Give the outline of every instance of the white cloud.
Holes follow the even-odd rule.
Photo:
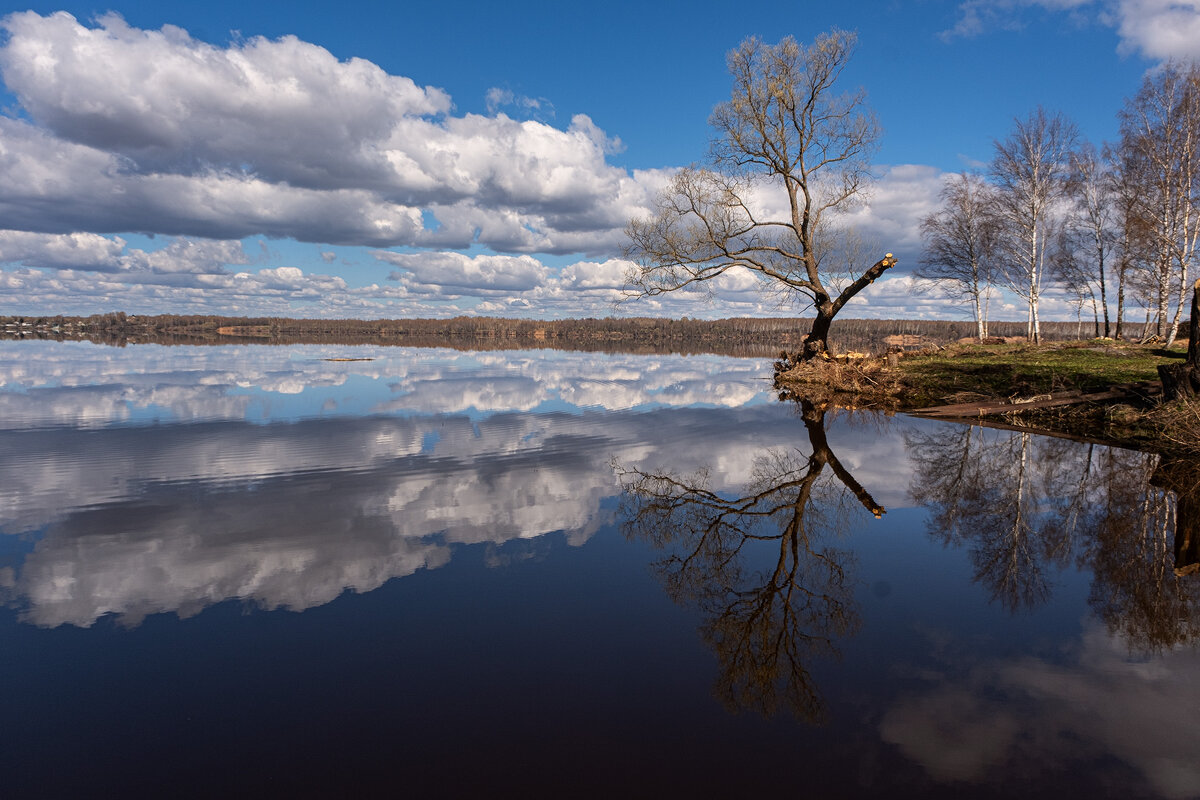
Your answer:
[[[1115,28],[1120,38],[1119,50],[1124,53],[1138,52],[1150,59],[1192,59],[1200,57],[1200,2],[1196,0],[967,0],[958,6],[958,17],[953,27],[941,33],[944,39],[978,36],[995,29],[1016,29],[1024,26],[1023,10],[1038,8],[1053,12],[1066,12],[1079,23],[1098,23]]]
[[[577,262],[562,269],[559,275],[559,284],[564,288],[575,290],[620,290],[624,284],[624,275],[634,264],[622,259],[611,259],[600,263],[594,262]]]
[[[492,87],[485,94],[486,107],[489,114],[494,114],[501,108],[513,108],[518,115],[545,120],[554,117],[555,113],[554,106],[548,99],[543,97],[535,98],[514,92],[510,89],[501,87]]]
[[[100,271],[114,271],[125,267],[126,259],[123,255],[126,241],[118,237],[110,238],[91,233],[78,233],[49,235],[22,231],[0,230],[0,262],[20,263],[26,266],[56,269],[82,269]]]
[[[1024,26],[1024,20],[1021,15],[1022,10],[1032,8],[1041,8],[1053,11],[1065,11],[1076,12],[1096,4],[1097,0],[965,0],[958,6],[958,16],[955,25],[941,33],[943,39],[978,36],[994,29],[1007,30],[1018,29]]]
[[[886,251],[896,253],[905,269],[915,265],[921,246],[920,221],[940,206],[939,196],[946,174],[937,168],[920,165],[896,165],[881,169],[881,177],[865,193],[857,206],[839,219],[840,224],[854,228],[865,241],[875,241]],[[884,256],[882,251],[875,258]]]
[[[212,169],[196,175],[165,173],[141,174],[128,170],[121,156],[54,137],[46,131],[19,120],[0,118],[0,215],[10,229],[46,232],[143,232],[231,239],[259,234],[327,243],[390,244],[415,241],[421,237],[422,223],[419,209],[385,201],[369,190],[314,190],[273,183],[237,171]]]
[[[524,292],[541,285],[546,281],[549,271],[541,262],[529,256],[479,255],[473,256],[452,252],[399,253],[378,251],[373,254],[378,259],[402,268],[403,272],[394,272],[391,277],[414,291],[436,292],[452,295],[465,293],[477,295],[495,292]]]
[[[1121,48],[1123,52],[1137,51],[1151,59],[1200,59],[1200,3],[1195,0],[1120,0],[1117,5],[1116,14],[1118,22],[1117,27],[1122,41]]]
[[[32,121],[0,120],[0,209],[11,228],[52,232],[135,231],[229,238],[260,234],[334,244],[467,246],[477,242],[501,251],[598,252],[614,246],[627,219],[645,208],[656,183],[654,172],[631,174],[606,162],[606,155],[620,146],[584,115],[575,115],[565,130],[537,121],[478,115],[452,116],[449,96],[358,58],[340,62],[325,49],[289,36],[276,40],[256,38],[222,47],[200,42],[172,25],[158,31],[136,30],[111,13],[89,28],[62,11],[46,17],[27,11],[3,18],[8,39],[0,49],[0,73]],[[439,229],[424,230],[420,209],[433,212]],[[510,101],[528,109],[539,102],[513,96]]]
[[[354,188],[387,163],[379,144],[391,136],[398,121],[447,113],[450,99],[441,90],[417,87],[409,78],[392,76],[362,58],[340,62],[325,49],[290,36],[273,41],[257,37],[224,49],[198,41],[173,25],[154,32],[133,28],[111,12],[98,20],[98,28],[85,27],[63,11],[44,17],[32,12],[10,14],[3,22],[10,39],[0,52],[0,66],[6,83],[32,117],[63,138],[130,158],[140,170],[189,173],[208,165],[248,164],[267,180],[314,188]]]

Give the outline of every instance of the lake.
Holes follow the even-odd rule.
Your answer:
[[[1200,703],[1197,468],[1151,455],[1011,431],[778,402],[767,359],[537,351],[486,352],[363,346],[109,347],[79,342],[0,341],[0,759],[5,797],[320,796],[748,796],[768,790],[819,797],[1192,797],[1200,795],[1200,742],[1190,735]]]

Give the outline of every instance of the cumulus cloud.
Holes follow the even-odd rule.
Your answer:
[[[624,221],[646,205],[649,187],[605,158],[618,144],[584,115],[575,115],[565,129],[501,114],[452,116],[450,97],[358,58],[341,62],[321,47],[291,37],[269,40],[259,37],[221,47],[196,40],[181,29],[139,30],[110,13],[89,28],[68,14],[23,12],[3,18],[7,39],[0,49],[0,73],[29,120],[4,120],[0,148],[0,208],[10,227],[36,231],[154,232],[230,239],[259,234],[332,244],[467,246],[477,242],[501,251],[590,252],[612,246]],[[440,226],[426,231],[420,210],[431,210]],[[531,107],[531,101],[499,92],[494,99]]]
[[[124,255],[125,241],[119,237],[111,238],[91,233],[80,232],[68,234],[48,235],[22,231],[0,230],[0,262],[18,263],[26,266],[56,269],[81,269],[107,272],[123,268],[129,258]]]
[[[568,266],[559,272],[561,285],[574,289],[598,290],[620,290],[624,284],[624,277],[628,270],[633,266],[631,262],[619,259],[611,259],[601,263],[591,262],[579,262]]]
[[[279,267],[233,273],[228,271],[198,272],[179,271],[163,272],[130,270],[100,273],[65,268],[52,272],[27,268],[0,270],[0,288],[12,313],[41,314],[50,309],[60,313],[88,315],[99,309],[117,308],[139,314],[178,313],[209,313],[213,314],[347,316],[353,317],[393,315],[399,308],[414,315],[453,315],[453,309],[435,307],[411,300],[404,287],[372,285],[351,288],[341,276],[307,273],[295,267]]]
[[[87,28],[63,11],[44,17],[34,12],[10,14],[3,22],[10,38],[0,53],[0,65],[6,84],[33,118],[63,139],[127,156],[140,171],[190,173],[212,165],[248,164],[268,181],[322,189],[358,186],[387,163],[383,150],[370,145],[387,140],[398,121],[448,112],[451,100],[441,90],[417,87],[410,79],[391,75],[361,58],[341,62],[324,49],[289,36],[273,41],[257,37],[222,49],[193,39],[184,30],[169,25],[158,31],[135,30],[113,13],[99,18],[97,28]]]
[[[443,292],[449,294],[466,293],[478,295],[495,292],[524,292],[541,285],[546,281],[550,270],[539,261],[529,256],[510,256],[485,254],[472,256],[454,252],[431,252],[411,253],[375,252],[375,258],[402,268],[390,276],[415,291]]]
[[[1122,41],[1121,48],[1123,52],[1138,52],[1151,59],[1200,59],[1200,3],[1195,0],[1121,0],[1116,7],[1117,29]]]
[[[269,182],[239,171],[214,169],[195,175],[172,173],[136,173],[118,155],[61,139],[25,121],[0,118],[0,212],[8,228],[30,231],[65,233],[80,231],[159,233],[234,240],[257,234],[336,244],[390,244],[419,240],[423,224],[419,209],[386,201],[373,191],[351,189],[319,190]]]
[[[906,268],[915,264],[921,247],[920,221],[940,206],[939,194],[942,189],[946,174],[937,168],[920,165],[896,165],[881,169],[881,176],[864,194],[859,204],[838,220],[840,224],[854,229],[866,241],[876,242],[886,251],[895,253]],[[881,251],[875,258],[883,256]]]

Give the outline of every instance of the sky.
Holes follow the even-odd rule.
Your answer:
[[[921,258],[920,219],[935,210],[944,177],[989,164],[997,141],[1038,106],[1067,115],[1094,144],[1116,139],[1118,111],[1150,70],[1167,58],[1200,59],[1200,0],[872,0],[757,2],[744,8],[714,2],[496,3],[137,1],[62,3],[0,8],[0,314],[164,313],[310,317],[445,317],[463,314],[554,318],[620,316],[714,317],[803,314],[803,306],[784,305],[747,274],[725,276],[708,296],[680,293],[621,302],[624,230],[630,219],[647,216],[673,171],[708,158],[711,109],[730,95],[724,54],[752,34],[772,44],[788,34],[805,43],[834,27],[858,32],[858,47],[837,88],[864,89],[882,127],[871,190],[843,224],[901,263],[847,306],[844,316],[879,318],[963,318],[966,311],[911,275]],[[1043,319],[1075,317],[1067,298],[1051,290],[1042,300]],[[993,318],[1024,319],[1019,301],[1009,298],[993,310]]]

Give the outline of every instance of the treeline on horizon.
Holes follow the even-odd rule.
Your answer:
[[[0,337],[90,341],[117,346],[133,343],[182,344],[375,344],[479,350],[549,348],[611,352],[700,353],[770,357],[799,346],[812,325],[812,318],[732,318],[713,320],[635,317],[545,320],[463,316],[443,319],[313,319],[166,314],[146,316],[112,312],[88,316],[0,316]],[[856,351],[879,355],[890,347],[918,347],[943,344],[974,336],[973,321],[836,319],[830,332],[834,352]],[[1043,337],[1061,340],[1081,338],[1085,333],[1077,322],[1043,322]],[[992,336],[1022,336],[1026,329],[1026,322],[992,322],[988,328]],[[906,337],[900,345],[888,337]]]

